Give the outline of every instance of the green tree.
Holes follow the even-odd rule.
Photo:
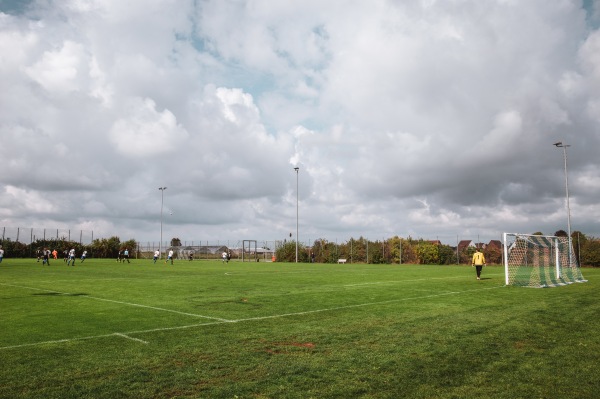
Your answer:
[[[114,236],[107,239],[106,238],[98,239],[93,240],[92,244],[89,246],[90,250],[94,257],[103,258],[116,258],[119,250],[121,247],[121,243],[119,237]]]
[[[367,260],[367,250],[368,242],[362,235],[359,239],[351,239],[351,255],[350,259],[351,259],[353,263],[365,263]]]
[[[419,259],[419,264],[439,264],[439,256],[438,245],[425,241],[421,240],[417,246],[417,252]]]
[[[336,243],[327,241],[326,239],[319,239],[314,242],[312,250],[315,254],[315,263],[336,263],[339,258],[340,254],[340,248]],[[295,242],[292,242],[294,246],[294,256],[293,261],[295,261]],[[300,260],[300,253],[299,255],[299,262]]]
[[[579,260],[581,259],[581,255],[580,251],[585,245],[587,243],[588,239],[585,234],[579,231],[576,231],[572,232],[572,243],[575,254],[575,258]]]
[[[30,248],[25,244],[7,239],[5,239],[2,243],[3,250],[5,251],[4,256],[8,258],[8,257],[17,258],[24,258],[30,256]]]
[[[460,255],[460,263],[463,264],[471,264],[473,255],[475,252],[475,247],[469,246],[461,251],[459,255]]]
[[[376,242],[369,242],[369,258],[368,263],[373,264],[381,264],[385,263],[385,260],[383,256],[383,243],[379,241],[374,241]]]
[[[581,254],[580,261],[582,266],[600,267],[600,239],[590,238],[585,241],[587,242],[581,244]]]
[[[402,243],[402,239],[397,236],[394,236],[388,240],[388,244],[390,257],[390,262],[396,264],[402,263],[401,262],[401,255]]]
[[[311,249],[311,252],[314,254],[316,263],[323,263],[323,259],[324,243],[328,242],[324,239],[318,239],[316,240],[315,240]]]
[[[296,241],[290,241],[284,243],[277,247],[275,251],[276,261],[281,262],[295,262],[296,258]],[[301,243],[298,243],[298,262],[308,262],[309,260],[307,247]]]
[[[448,245],[440,245],[438,249],[439,257],[439,264],[444,265],[456,264],[457,261],[456,256],[456,252],[453,248]]]
[[[417,251],[417,242],[409,236],[406,240],[402,240],[402,251],[401,255],[403,264],[419,264],[419,257]]]
[[[486,261],[487,264],[502,264],[502,250],[494,246],[487,246],[483,251]]]

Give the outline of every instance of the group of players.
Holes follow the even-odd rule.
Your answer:
[[[55,248],[52,252],[47,248],[40,248],[37,252],[37,263],[41,260],[43,265],[50,266],[50,259],[58,260],[58,252]],[[69,266],[75,266],[76,252],[74,248],[69,249],[71,250],[63,250],[64,261]],[[127,248],[119,250],[117,260],[115,261],[124,263],[126,261],[130,264],[129,256],[129,252]],[[169,263],[174,264],[174,251],[170,250],[164,263],[171,262]],[[156,250],[154,253],[153,261],[155,264],[160,257],[160,250]],[[87,251],[84,250],[80,259],[83,264],[87,256]],[[2,261],[4,253],[0,245],[0,262]],[[192,259],[190,254],[190,260]]]
[[[37,251],[37,263],[41,258],[43,266],[44,265],[50,266],[50,259],[52,258],[56,260],[58,259],[58,252],[55,248],[52,252],[48,248],[44,248]],[[63,254],[64,262],[69,266],[75,266],[76,253],[74,247],[69,250],[64,249]],[[87,256],[87,251],[84,250],[81,256],[81,262],[84,262]]]
[[[173,256],[174,258],[174,251],[171,249],[168,253],[167,259],[166,259],[164,263],[167,263],[169,260],[172,266],[174,263]],[[153,263],[156,263],[157,261],[160,257],[160,250],[155,250],[153,258]]]
[[[122,250],[119,250],[117,260],[115,261],[124,263],[126,260],[128,264],[129,262],[130,264],[129,256],[129,252],[127,248],[126,248]]]

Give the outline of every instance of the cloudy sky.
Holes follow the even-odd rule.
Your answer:
[[[0,226],[94,231],[94,236],[157,242],[160,238],[161,190],[164,185],[163,239],[200,240],[284,239],[296,231],[296,200],[299,195],[299,240],[308,242],[318,238],[341,241],[362,236],[375,240],[397,235],[438,239],[451,244],[459,239],[498,239],[502,232],[553,232],[567,229],[563,151],[552,143],[566,142],[572,229],[600,237],[600,0],[366,0],[126,0],[0,0]]]

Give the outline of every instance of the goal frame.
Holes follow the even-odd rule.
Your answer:
[[[257,254],[257,240],[243,240],[242,243],[243,243],[242,248],[242,262],[244,262],[246,258],[245,253],[246,255],[246,248],[249,248],[248,249],[248,260],[251,261],[251,254],[254,253],[254,257],[256,258]],[[251,245],[254,244],[254,250],[252,253],[252,250]],[[247,243],[247,247],[246,246]]]
[[[586,282],[582,275],[573,253],[572,243],[570,239],[566,237],[512,233],[503,233],[503,253],[506,285],[519,285],[533,287],[552,287],[570,284],[577,282]],[[525,264],[510,265],[510,247],[516,245],[519,239],[540,247],[539,253],[527,244],[521,256]],[[528,278],[520,278],[516,275],[522,274],[517,271],[519,267],[532,269]],[[514,237],[514,241],[509,244],[509,237]],[[529,260],[533,261],[532,265],[527,264]],[[518,284],[524,281],[528,284]],[[540,245],[542,241],[547,245]]]

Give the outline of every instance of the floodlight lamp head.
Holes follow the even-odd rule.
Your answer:
[[[557,147],[562,147],[562,142],[558,142],[553,144],[554,145]]]
[[[294,170],[297,171],[299,170],[299,167],[294,167]]]

